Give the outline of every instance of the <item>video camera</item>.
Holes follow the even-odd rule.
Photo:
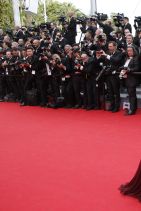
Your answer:
[[[124,14],[122,13],[117,13],[117,15],[115,15],[114,14],[113,19],[115,26],[120,27],[122,27],[122,22],[124,18]]]
[[[134,25],[135,29],[139,31],[139,28],[141,31],[141,16],[137,16],[139,17],[135,17],[134,21]]]
[[[108,15],[107,14],[99,13],[95,13],[97,14],[93,17],[91,17],[91,20],[95,21],[94,20],[102,21],[106,21],[108,19]]]

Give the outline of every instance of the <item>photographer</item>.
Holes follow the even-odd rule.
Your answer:
[[[72,45],[77,42],[76,41],[76,39],[75,41],[77,33],[77,30],[76,25],[77,27],[76,21],[76,17],[75,19],[74,14],[75,13],[71,12],[67,15],[69,16],[69,21],[67,29],[68,33],[68,34],[66,38],[68,40],[68,44]]]
[[[6,85],[5,72],[3,67],[2,64],[4,60],[4,53],[2,48],[0,46],[0,102],[3,102],[4,100],[4,98],[6,94]]]
[[[7,50],[6,53],[6,55],[3,61],[2,65],[5,71],[7,86],[7,92],[8,90],[7,95],[8,93],[7,97],[12,96],[13,100],[18,101],[20,100],[20,91],[18,85],[17,87],[16,76],[18,70],[16,62],[17,64],[19,57],[17,56],[13,56],[12,54],[12,50]]]
[[[129,46],[131,47],[127,47],[127,54],[124,65],[123,66],[121,69],[120,76],[119,74],[120,79],[122,79],[127,89],[127,90],[129,97],[130,108],[126,113],[127,115],[131,115],[135,114],[137,107],[137,100],[136,93],[137,79],[135,75],[132,73],[140,71],[139,70],[139,65],[138,54],[135,49],[136,48]]]
[[[96,31],[96,35],[95,35],[93,44],[90,49],[91,50],[95,51],[94,52],[95,54],[96,49],[99,48],[103,50],[103,51],[107,51],[107,39],[106,34],[104,34],[102,29],[97,29]]]
[[[94,55],[93,54],[92,48],[93,44],[93,37],[91,32],[89,31],[88,30],[85,34],[84,40],[81,42],[81,51],[87,52],[86,53],[90,56]]]
[[[133,42],[133,38],[132,34],[128,34],[126,37],[126,48],[132,46],[135,48],[138,53],[139,53],[139,49],[138,46],[136,46]]]
[[[95,18],[89,18],[91,19],[87,21],[87,23],[85,32],[91,32],[93,38],[94,38],[96,30],[97,30],[97,23]]]
[[[68,44],[67,38],[66,40],[62,35],[61,32],[57,32],[55,39],[51,47],[51,50],[52,54],[60,54],[58,55],[62,56],[64,47],[66,47],[64,46]]]
[[[51,37],[53,40],[54,42],[57,32],[59,32],[59,28],[58,30],[56,23],[50,23],[50,28],[49,32],[51,36]]]
[[[129,33],[132,33],[132,27],[130,23],[129,22],[129,18],[128,17],[124,17],[123,19],[124,27],[123,25],[123,30],[127,29],[131,32]]]
[[[62,82],[64,91],[64,95],[65,99],[66,108],[72,108],[74,105],[74,94],[73,90],[72,77],[74,65],[73,54],[72,47],[70,45],[66,45],[64,49],[65,56],[64,57],[62,60],[63,65],[62,76]]]
[[[79,49],[75,49],[74,51],[73,49],[73,59],[74,65],[72,77],[72,82],[73,86],[74,94],[75,107],[73,108],[77,108],[76,109],[81,107],[82,105],[82,101],[81,92],[84,92],[83,87],[84,89],[84,85],[83,70],[83,66],[81,58],[80,51]]]
[[[53,54],[50,61],[50,66],[52,75],[50,82],[50,84],[52,92],[52,103],[49,105],[53,108],[58,108],[59,106],[58,98],[61,96],[61,92],[63,92],[61,85],[62,87],[62,79],[61,81],[63,74],[64,69],[65,71],[65,67],[62,63],[60,56],[57,54]]]
[[[112,41],[111,40],[108,44],[108,51],[107,55],[103,50],[103,54],[101,55],[105,56],[107,64],[107,72],[106,81],[109,91],[109,95],[111,103],[111,106],[109,110],[113,112],[118,112],[120,108],[120,81],[118,75],[116,74],[118,71],[119,67],[120,67],[123,65],[124,61],[124,54],[121,52],[117,50],[117,46],[116,42]]]
[[[115,30],[113,29],[112,24],[110,20],[106,20],[104,23],[101,21],[97,20],[97,22],[102,29],[103,29],[103,33],[105,33],[107,37],[107,41],[111,41],[111,37],[110,33]]]
[[[38,58],[40,55],[43,51],[41,47],[41,44],[39,38],[34,38],[32,43],[34,50],[34,56],[35,54]]]
[[[36,82],[37,77],[36,76],[37,74],[39,61],[37,56],[34,55],[34,50],[32,46],[30,46],[26,48],[26,52],[27,56],[26,59],[26,63],[23,64],[23,67],[26,72],[27,72],[27,76],[25,80],[23,96],[22,97],[22,101],[21,106],[26,106],[27,104],[26,91],[30,89],[35,88],[38,86],[38,83],[36,83],[37,81]]]
[[[96,91],[96,80],[95,82],[96,74],[96,60],[94,60],[94,58],[88,56],[85,52],[81,54],[81,58],[83,66],[83,76],[85,80],[84,98],[84,108],[87,110],[91,110],[97,108],[98,104],[97,106]]]
[[[133,42],[139,49],[139,53],[141,53],[141,29],[138,29],[136,32],[136,36],[134,37]]]

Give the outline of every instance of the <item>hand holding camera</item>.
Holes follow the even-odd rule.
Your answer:
[[[123,79],[127,78],[127,71],[128,70],[125,69],[121,70],[119,77],[121,79]]]

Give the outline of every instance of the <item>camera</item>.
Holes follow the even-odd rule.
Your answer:
[[[51,26],[51,23],[49,22],[45,22],[47,23],[41,23],[39,26],[40,29],[44,31],[49,30],[50,30]]]
[[[139,30],[140,29],[141,31],[141,16],[137,16],[139,17],[135,17],[134,22],[134,26],[136,30],[138,29]]]
[[[58,18],[59,22],[61,22],[63,25],[66,21],[66,17],[65,16],[61,16]]]
[[[61,63],[60,59],[58,58],[55,59],[56,65],[60,65]]]
[[[124,18],[124,14],[122,13],[117,13],[117,15],[115,15],[114,14],[113,19],[115,26],[120,27],[122,26],[122,22]]]
[[[101,42],[105,41],[106,38],[105,35],[99,35],[97,38],[99,42]]]
[[[98,21],[106,21],[108,19],[108,15],[106,14],[100,13],[96,13],[96,16],[95,16]]]
[[[82,25],[86,24],[86,21],[89,19],[85,17],[78,17],[76,21],[77,24],[81,24]]]
[[[119,75],[119,78],[122,79],[127,78],[127,72],[126,74],[127,68],[125,68],[122,70],[121,71]]]
[[[108,15],[106,14],[100,13],[96,13],[95,15],[90,17],[90,21],[106,21],[108,19]]]

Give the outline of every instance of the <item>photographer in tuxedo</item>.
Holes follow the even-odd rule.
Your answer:
[[[120,79],[122,79],[126,86],[129,97],[130,106],[130,110],[126,112],[126,115],[131,115],[135,114],[137,107],[137,100],[136,93],[137,79],[135,75],[132,73],[140,71],[139,70],[139,65],[138,54],[135,49],[134,47],[130,46],[131,47],[127,47],[127,54],[124,65],[121,69],[120,76],[119,74]]]
[[[34,50],[32,46],[30,46],[26,48],[26,52],[27,56],[26,58],[26,62],[22,67],[27,74],[26,73],[26,78],[24,84],[24,89],[23,93],[21,106],[26,106],[27,104],[26,96],[26,92],[27,90],[32,88],[34,82],[34,86],[36,83],[36,76],[37,74],[39,61],[37,56],[35,55],[34,54]]]
[[[109,110],[113,112],[118,112],[120,107],[120,80],[118,74],[115,74],[118,72],[119,68],[119,67],[123,66],[124,62],[124,54],[118,50],[117,49],[117,43],[114,41],[110,41],[108,44],[108,51],[107,55],[103,50],[103,57],[104,55],[106,59],[107,67],[108,67],[106,73],[107,74],[106,81],[109,91],[109,95],[111,103],[111,106]]]
[[[123,30],[127,29],[131,32],[129,33],[132,33],[132,27],[130,23],[129,22],[129,18],[128,17],[124,17],[123,22],[124,23]]]
[[[75,41],[77,33],[77,29],[76,25],[77,27],[75,16],[74,18],[74,14],[75,13],[71,12],[67,15],[69,16],[69,21],[67,29],[67,33],[68,31],[66,39],[68,40],[69,45],[72,45],[76,43],[76,39]]]
[[[99,49],[97,49],[96,54],[94,57],[91,57],[84,52],[83,54],[82,52],[81,58],[83,66],[83,73],[85,80],[84,100],[84,108],[86,108],[86,110],[99,109],[100,107],[100,100],[99,91],[96,86],[96,78],[99,73],[102,69],[104,67],[102,67],[105,60],[102,55],[103,51],[102,51]]]

